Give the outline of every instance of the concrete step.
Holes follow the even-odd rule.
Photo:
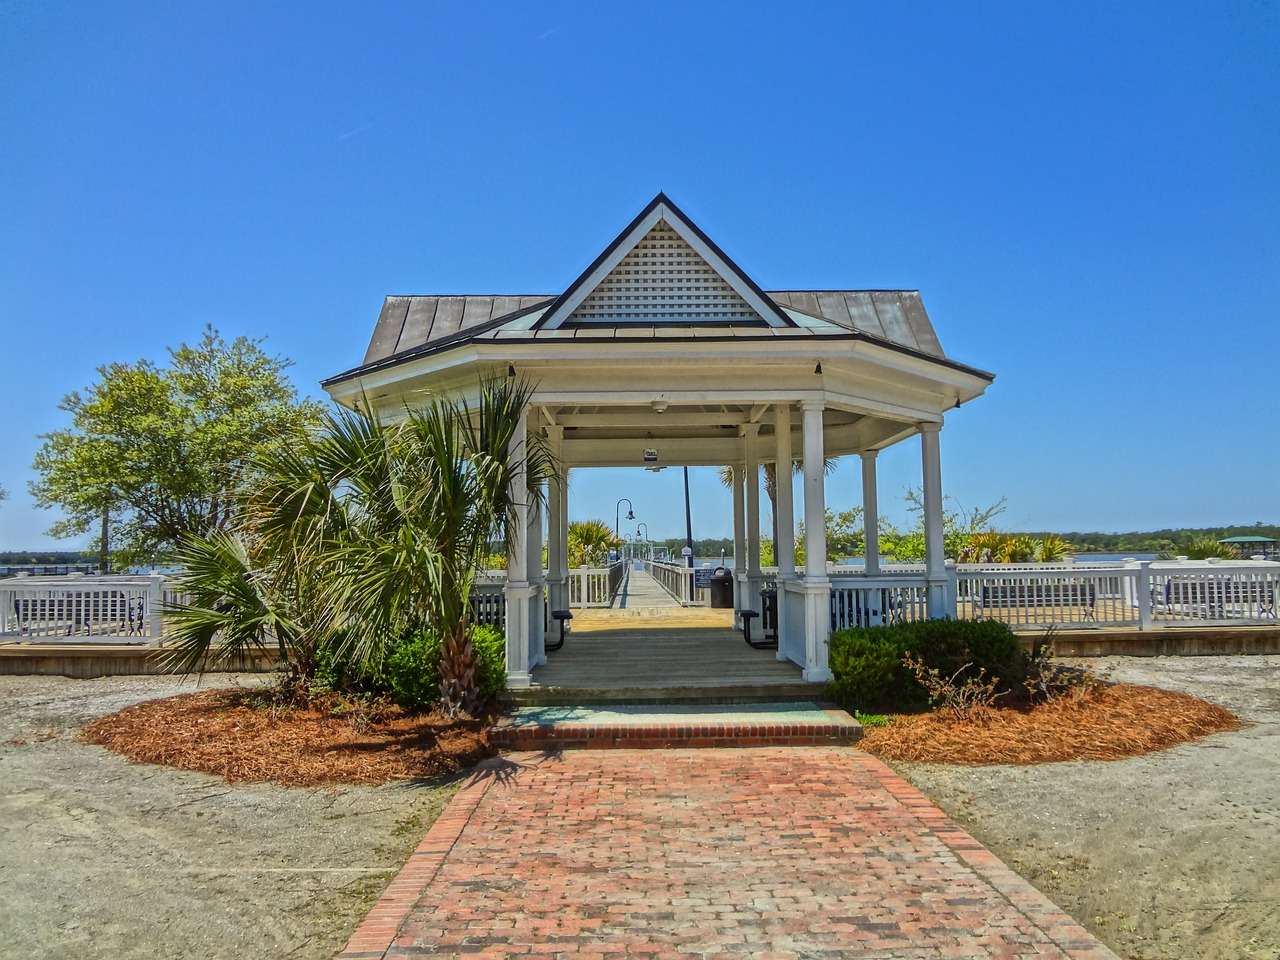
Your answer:
[[[550,706],[609,706],[623,704],[716,704],[779,703],[822,700],[826,684],[797,681],[776,682],[747,680],[731,683],[718,682],[642,684],[623,682],[616,686],[565,686],[543,685],[507,690],[506,697],[517,707]]]
[[[619,704],[607,707],[577,706],[527,706],[518,708],[491,728],[490,739],[500,749],[513,750],[678,748],[851,745],[861,739],[864,728],[844,711],[820,707],[812,702],[785,702],[779,703],[705,704]]]

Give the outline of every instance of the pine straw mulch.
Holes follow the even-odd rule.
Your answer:
[[[144,702],[95,720],[79,734],[82,741],[102,745],[133,760],[214,774],[233,782],[269,782],[292,787],[381,783],[446,775],[468,768],[494,753],[487,734],[489,718],[451,720],[439,714],[411,714],[386,704],[370,707],[332,696],[305,707],[272,705],[265,692],[233,689],[209,691]],[[1080,690],[1036,707],[981,708],[963,722],[941,712],[894,717],[889,726],[868,728],[859,747],[885,760],[934,762],[965,765],[1026,764],[1075,760],[1113,760],[1159,750],[1217,732],[1239,729],[1243,724],[1228,711],[1189,695],[1142,686],[1117,684]]]
[[[309,707],[272,707],[261,692],[234,689],[208,691],[140,703],[96,720],[81,732],[80,740],[104,746],[136,761],[216,774],[231,782],[270,782],[294,788],[341,784],[372,784],[445,775],[467,768],[492,754],[485,720],[451,719],[438,714],[410,714],[387,703],[371,708],[333,698],[317,701]]]
[[[884,760],[934,762],[963,765],[1026,764],[1080,760],[1114,760],[1160,750],[1218,732],[1239,729],[1243,724],[1227,710],[1189,695],[1143,686],[1117,684],[1074,693],[1029,709],[991,707],[978,709],[970,719],[962,721],[941,712],[895,717],[889,726],[868,728],[858,746]]]

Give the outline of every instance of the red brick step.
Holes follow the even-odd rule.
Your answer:
[[[642,704],[601,707],[519,707],[491,729],[491,740],[499,749],[513,750],[642,748],[808,746],[850,745],[862,738],[863,727],[846,712],[809,703],[762,703],[754,704]]]

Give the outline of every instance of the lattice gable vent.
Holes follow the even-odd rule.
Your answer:
[[[566,320],[570,324],[625,323],[668,323],[759,324],[766,322],[709,263],[663,220],[659,220],[649,232],[598,284]]]

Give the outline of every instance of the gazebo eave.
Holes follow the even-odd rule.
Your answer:
[[[766,402],[788,396],[842,394],[867,396],[869,387],[897,403],[935,413],[983,394],[992,376],[960,365],[901,353],[865,341],[812,337],[800,342],[789,338],[708,342],[660,339],[636,343],[541,341],[475,342],[323,386],[336,402],[352,407],[366,397],[374,408],[418,402],[423,398],[473,394],[481,377],[502,375],[511,367],[539,384],[539,395],[569,403],[569,393],[588,401],[593,381],[613,399],[641,403],[661,396],[673,401],[681,393],[694,403],[714,392],[745,392]]]

